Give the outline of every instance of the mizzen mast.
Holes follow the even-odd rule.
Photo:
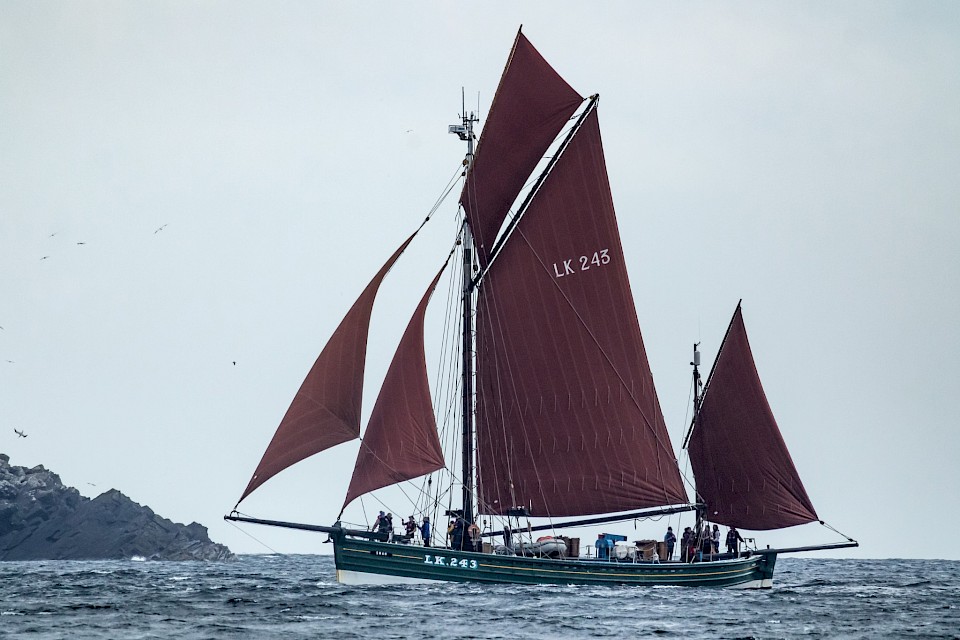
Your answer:
[[[474,368],[473,329],[473,306],[474,282],[473,277],[474,245],[472,233],[466,216],[464,216],[462,236],[463,265],[462,270],[462,404],[462,517],[469,523],[474,522],[473,493],[473,372]],[[473,162],[475,138],[472,125],[479,120],[474,112],[467,113],[464,105],[461,118],[461,124],[448,126],[448,132],[454,134],[467,143],[467,152],[463,162],[464,167],[463,176],[467,175]]]
[[[694,428],[697,426],[702,398],[701,390],[703,386],[699,370],[700,361],[699,342],[693,345],[694,354],[693,359],[690,363],[693,368],[693,417],[684,439],[682,446],[685,450],[688,444]]]
[[[693,345],[693,359],[690,363],[693,368],[692,377],[693,375],[693,417],[689,428],[683,443],[683,448],[686,448],[690,438],[694,429],[698,427],[700,411],[702,400],[701,390],[703,385],[699,371],[700,362],[699,341]],[[697,538],[697,546],[699,547],[701,541],[703,522],[704,508],[695,484],[694,485],[694,501],[696,514],[695,531]]]

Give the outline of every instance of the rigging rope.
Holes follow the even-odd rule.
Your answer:
[[[690,469],[690,462],[689,453],[684,457],[684,465],[680,472],[682,480],[692,489],[694,496],[694,503],[699,500],[696,490],[695,478],[691,479],[692,469]],[[683,434],[683,430],[690,421],[688,418],[692,402],[691,398],[696,391],[695,387],[696,383],[691,376],[690,389],[686,403],[686,407],[683,421],[681,424],[681,437]]]
[[[849,536],[839,531],[833,527],[822,520],[818,520],[819,524],[832,531],[845,538],[851,542],[857,542],[856,540]]]
[[[430,481],[428,477],[418,488],[415,484],[417,499],[412,499],[400,482],[395,485],[403,495],[414,507],[414,513],[424,513],[431,502],[437,503],[430,494]],[[434,205],[418,229],[418,231],[428,222],[452,190],[456,183],[461,170],[459,165],[457,171],[445,187],[443,192]],[[456,254],[456,249],[462,240],[458,238],[450,250],[444,262],[441,270],[446,269],[452,259]],[[398,471],[387,463],[375,453],[371,452],[375,459],[379,461],[381,465],[393,471]],[[386,509],[395,510],[378,497],[371,493],[370,496]],[[361,507],[363,510],[365,520],[368,520],[361,496]],[[424,507],[422,510],[418,508],[421,499],[423,499]],[[338,520],[342,516],[346,506],[338,513]],[[441,358],[441,375],[444,368]],[[363,447],[363,438],[360,438],[360,446]],[[450,278],[452,282],[456,278]],[[435,394],[435,400],[439,398]],[[444,332],[445,338],[448,333]],[[450,293],[448,293],[448,300],[450,297]],[[437,500],[440,498],[438,492]],[[438,406],[435,401],[434,406]],[[449,406],[454,403],[448,403]],[[449,416],[449,409],[447,413]]]
[[[233,526],[236,529],[256,542],[262,545],[269,550],[274,554],[279,555],[286,555],[281,552],[277,551],[239,526],[235,522],[227,521],[229,525]],[[245,515],[238,512],[236,512],[240,515]]]

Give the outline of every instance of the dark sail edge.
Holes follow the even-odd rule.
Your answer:
[[[518,33],[493,100],[460,200],[475,238],[478,259],[482,268],[486,265],[500,228],[511,206],[536,166],[583,99],[543,58],[522,33]]]
[[[241,502],[252,492],[276,474],[308,457],[342,443],[359,437],[362,394],[367,339],[373,304],[380,285],[388,272],[419,231],[419,228],[394,252],[369,283],[340,323],[311,368],[283,418],[237,504]]]
[[[431,399],[424,349],[424,326],[426,309],[446,263],[427,289],[405,330],[386,375],[366,429],[343,507],[365,493],[435,471],[445,466]]]
[[[705,515],[710,521],[751,530],[777,529],[812,522],[819,519],[801,481],[763,390],[748,341],[740,305],[738,305],[709,378],[695,427],[691,433],[688,448],[699,496],[706,505]]]
[[[687,503],[687,497],[653,384],[630,288],[607,176],[597,116],[594,110],[587,118],[535,198],[488,273],[479,292],[477,332],[477,423],[478,481],[483,513],[503,513],[516,506],[530,507],[535,516],[577,516]]]

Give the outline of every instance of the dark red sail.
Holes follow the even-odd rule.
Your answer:
[[[402,337],[387,373],[364,435],[344,504],[344,508],[356,498],[370,491],[418,477],[444,467],[444,458],[438,436],[430,394],[424,350],[424,322],[426,307],[442,272],[442,268],[422,298]]]
[[[536,516],[561,516],[615,512],[642,507],[687,503],[687,497],[663,419],[643,343],[626,270],[606,170],[596,111],[590,114],[554,168],[483,281],[478,302],[477,337],[477,414],[478,480],[481,513],[503,513],[510,507],[525,506]]]
[[[346,441],[359,437],[361,404],[366,349],[370,318],[375,297],[382,280],[416,234],[415,232],[401,245],[369,283],[336,330],[317,359],[293,400],[238,503],[274,475],[307,457]]]
[[[818,517],[809,499],[782,437],[763,390],[751,351],[739,304],[707,383],[698,419],[691,434],[688,448],[700,498],[707,504],[706,517],[710,521],[751,530],[775,529],[817,521]]]
[[[482,136],[461,197],[461,202],[474,235],[478,257],[482,265],[486,264],[498,232],[511,206],[545,152],[582,101],[582,97],[559,76],[522,34],[518,34],[482,131]]]

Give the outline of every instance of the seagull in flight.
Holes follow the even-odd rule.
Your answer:
[[[84,245],[87,243],[85,242],[78,242],[75,244],[80,245]]]
[[[161,226],[154,231],[154,234],[156,234],[163,230],[169,224],[165,224]]]
[[[40,258],[41,261],[48,259],[51,256],[42,256],[44,257]]]
[[[25,438],[27,437],[27,433],[26,435],[23,431],[14,428],[14,430],[18,437]]]

